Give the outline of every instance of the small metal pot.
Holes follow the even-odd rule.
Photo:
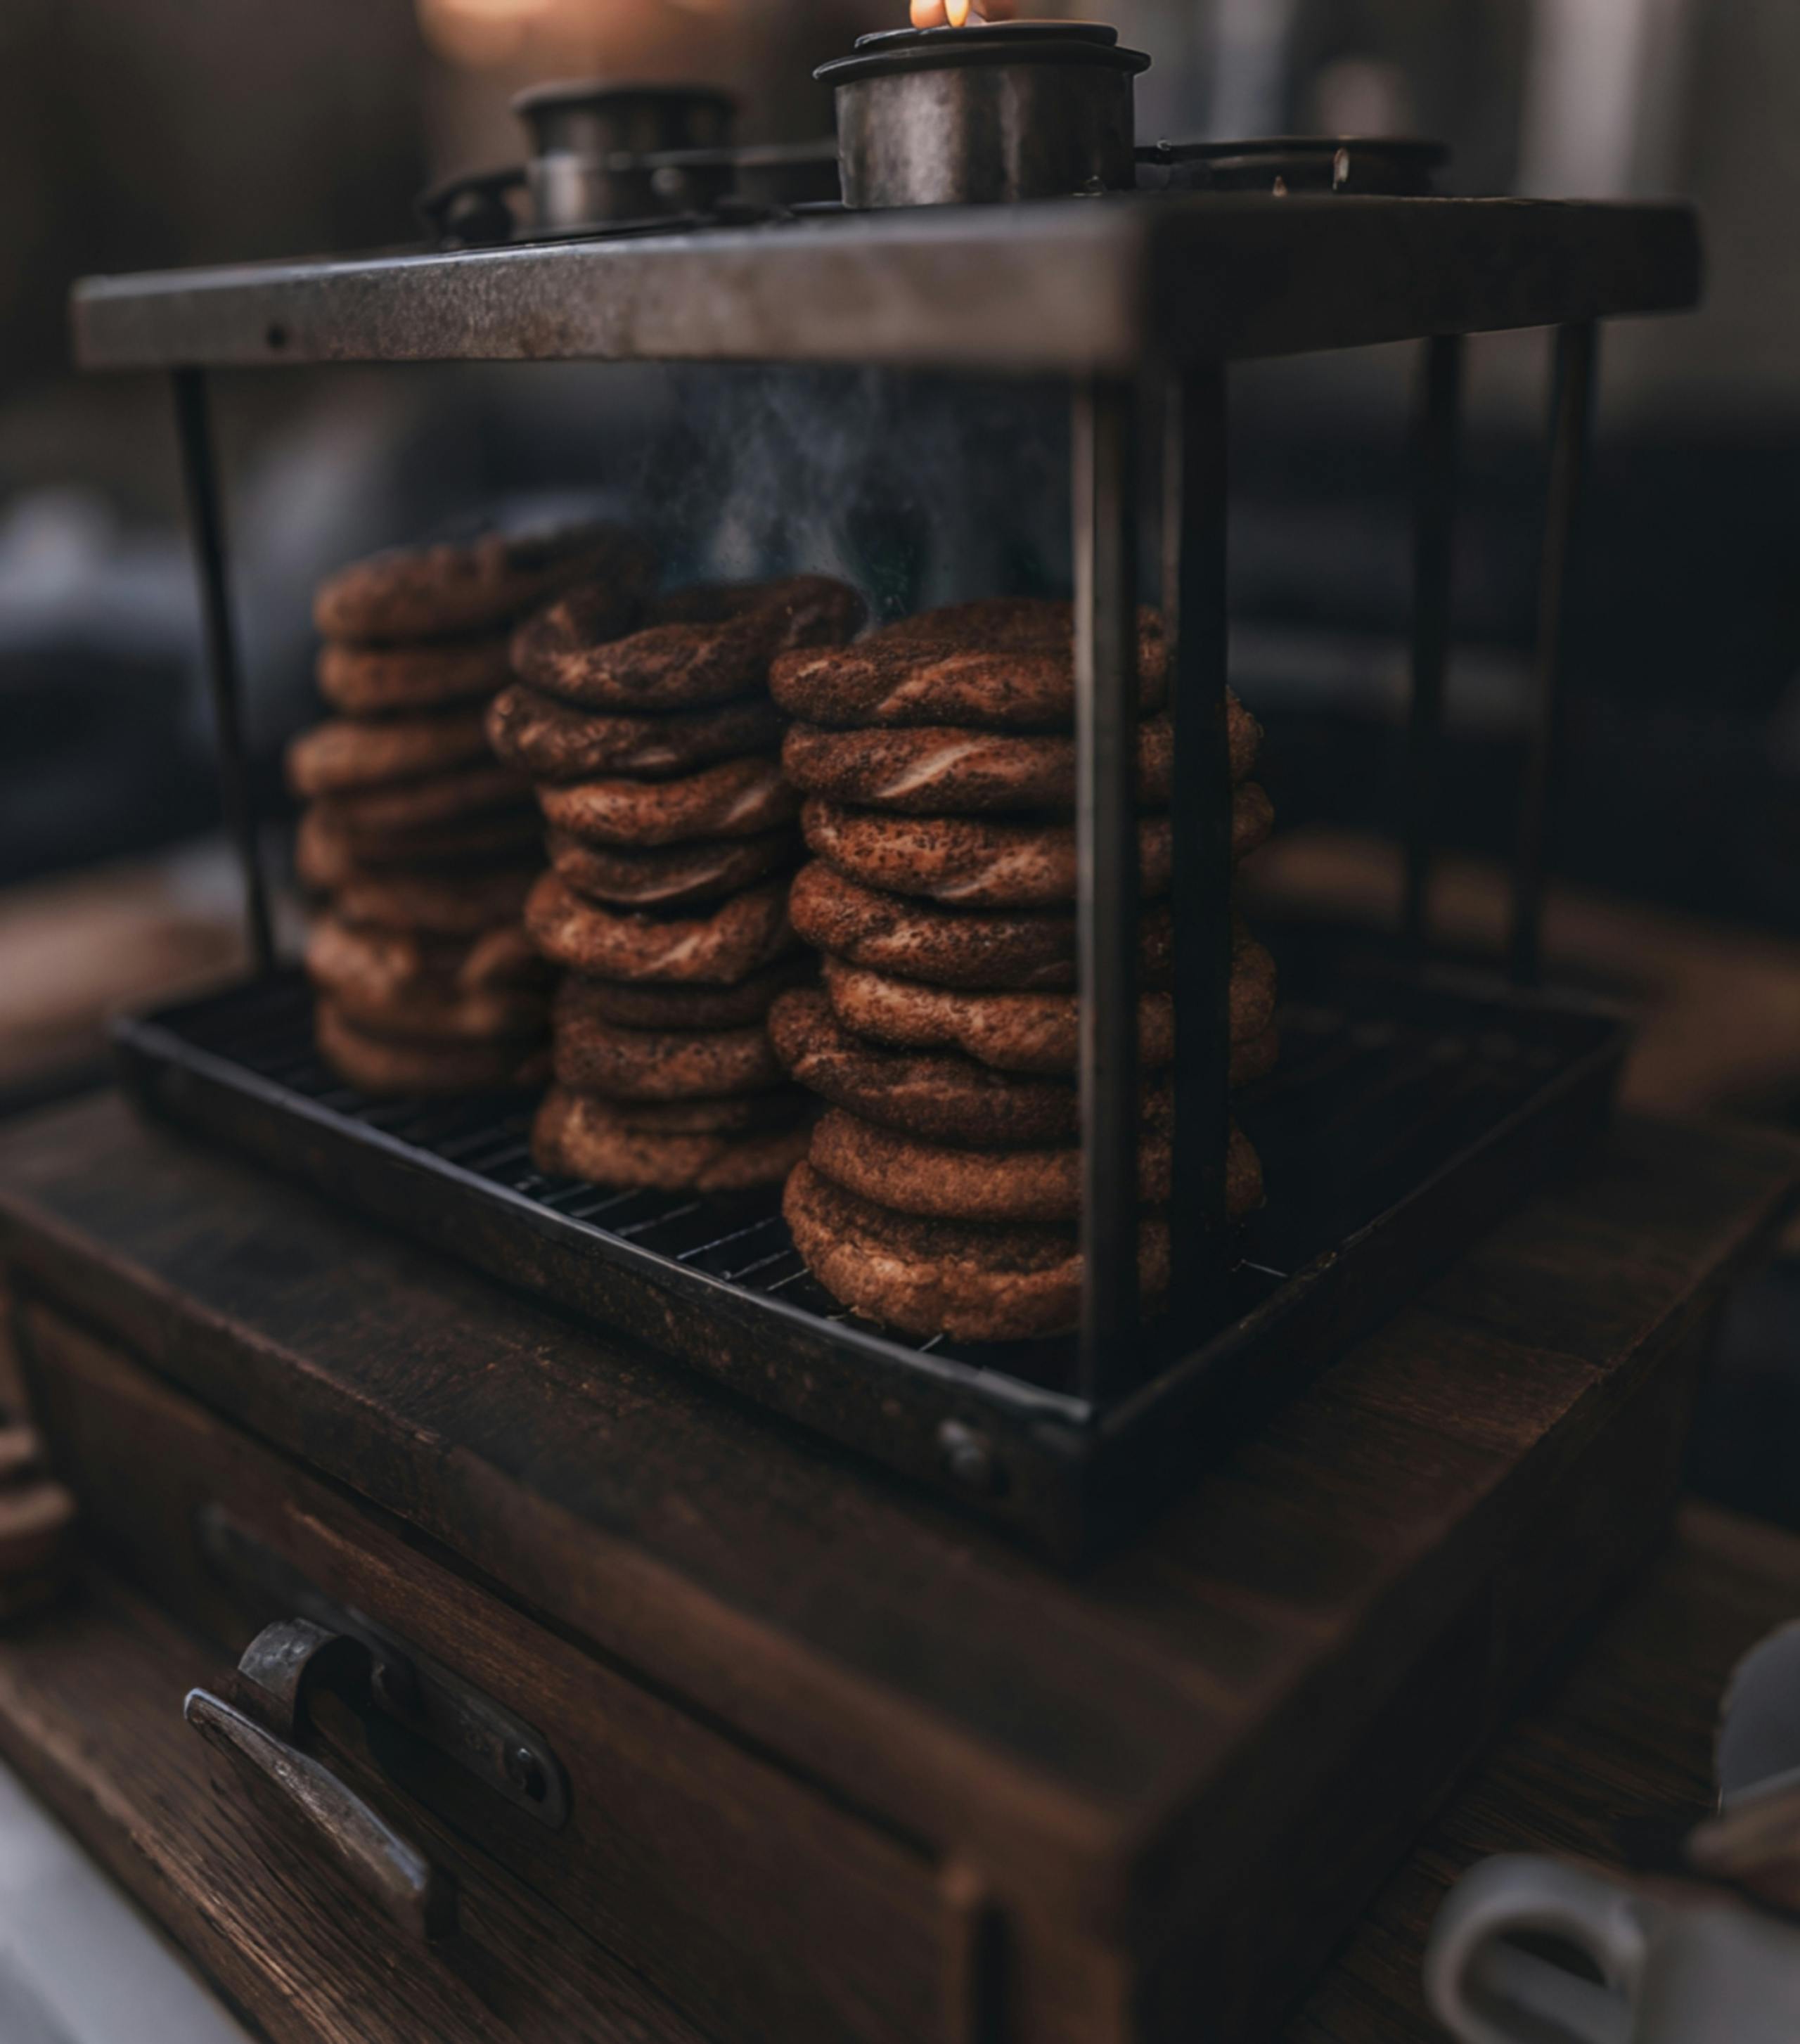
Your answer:
[[[655,188],[654,168],[643,159],[666,152],[719,149],[729,143],[736,104],[730,94],[710,88],[686,86],[608,85],[593,83],[556,83],[529,89],[514,98],[512,109],[530,129],[535,145],[527,174],[535,226],[539,232],[575,232],[612,222],[643,218],[669,208]]]
[[[677,213],[708,213],[733,200],[753,212],[783,212],[796,206],[835,202],[840,198],[836,143],[828,137],[819,141],[662,152],[643,158],[660,209]]]
[[[1006,203],[1134,187],[1134,77],[1150,63],[1146,54],[1117,47],[1117,30],[1103,25],[1056,21],[1015,21],[954,29],[899,30],[859,37],[852,55],[820,66],[815,76],[835,86],[843,202],[852,209],[950,204]]]

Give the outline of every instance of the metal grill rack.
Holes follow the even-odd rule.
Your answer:
[[[1538,1170],[1602,1121],[1625,1037],[1615,1017],[1561,1000],[1503,993],[1464,974],[1414,974],[1366,942],[1308,932],[1280,941],[1291,994],[1281,1012],[1286,1055],[1276,1071],[1245,1093],[1240,1115],[1284,1194],[1240,1231],[1226,1290],[1205,1329],[1165,1327],[1136,1400],[1107,1408],[1081,1396],[1074,1340],[976,1346],[900,1337],[850,1314],[804,1270],[771,1192],[709,1198],[605,1189],[539,1174],[528,1155],[531,1099],[510,1094],[442,1102],[373,1101],[340,1083],[314,1052],[309,989],[290,973],[119,1025],[117,1040],[128,1079],[143,1100],[516,1285],[672,1350],[693,1367],[913,1474],[935,1477],[1057,1553],[1078,1554],[1153,1497],[1151,1459],[1204,1427],[1215,1443],[1416,1287],[1452,1246],[1501,1210]]]
[[[206,1049],[198,1010],[127,1027],[121,1047],[136,1083],[158,1105],[340,1190],[383,1219],[423,1229],[408,1194],[429,1185],[429,1233],[440,1245],[636,1335],[891,1466],[950,1489],[1058,1550],[1070,1551],[1356,1330],[1391,1310],[1592,1126],[1606,1106],[1618,1038],[1578,1009],[1536,992],[1545,847],[1554,785],[1562,620],[1593,402],[1597,321],[1691,305],[1699,293],[1698,234],[1685,207],[1395,197],[1162,194],[1004,207],[946,207],[503,249],[395,255],[88,281],[75,295],[76,348],[86,367],[172,371],[205,604],[228,816],[243,854],[256,956],[274,970],[238,728],[238,668],[204,377],[212,369],[351,361],[595,359],[889,364],[1061,376],[1071,391],[1075,574],[1084,1301],[1073,1350],[921,1351],[819,1311],[805,1280],[758,1259],[727,1279],[706,1268],[710,1214],[593,1204],[570,1188],[507,1182],[516,1155],[469,1170],[359,1112],[259,1073],[232,1033]],[[1234,360],[1409,339],[1422,343],[1404,943],[1415,970],[1325,980],[1289,1023],[1310,1051],[1245,1112],[1281,1197],[1245,1239],[1224,1224],[1230,815],[1224,709],[1227,373]],[[1441,723],[1464,336],[1528,325],[1556,329],[1532,765],[1522,803],[1510,962],[1512,987],[1443,989],[1422,974],[1435,764]],[[1146,1328],[1136,1300],[1135,837],[1131,781],[1140,524],[1160,504],[1175,728],[1176,1292],[1161,1321]],[[1427,1103],[1415,1137],[1361,1179],[1320,1161],[1409,1101]],[[1469,1078],[1499,1017],[1544,1064],[1514,1095]],[[1386,1028],[1408,1050],[1384,1064],[1357,1032]],[[1161,425],[1157,474],[1139,474],[1142,424]],[[1432,1041],[1461,1046],[1422,1093]],[[1299,1138],[1282,1150],[1284,1101]]]

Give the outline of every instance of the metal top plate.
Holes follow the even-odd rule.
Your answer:
[[[333,362],[564,359],[870,363],[1034,372],[1113,373],[1320,350],[1453,332],[1472,332],[1683,309],[1698,300],[1701,272],[1698,221],[1687,206],[1426,198],[1161,194],[989,208],[931,208],[821,217],[782,225],[441,254],[401,253],[88,279],[75,286],[72,307],[76,359],[90,370],[274,365]]]

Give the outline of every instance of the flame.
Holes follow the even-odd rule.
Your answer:
[[[1016,10],[1016,0],[911,0],[911,20],[914,28],[962,27],[970,22],[981,23],[1012,17]]]

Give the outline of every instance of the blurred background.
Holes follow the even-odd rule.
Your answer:
[[[108,1004],[228,968],[239,954],[232,874],[217,845],[196,599],[181,528],[168,393],[159,378],[75,378],[67,363],[66,295],[82,274],[391,246],[417,240],[414,197],[438,177],[521,155],[509,98],[527,83],[586,75],[716,82],[741,97],[740,140],[800,140],[829,132],[831,105],[810,71],[865,29],[900,25],[904,0],[6,0],[0,16],[0,1085],[31,1087],[96,1052]],[[1631,1101],[1800,1120],[1800,8],[1782,0],[1096,0],[1054,11],[1108,19],[1155,61],[1138,90],[1142,140],[1308,132],[1426,133],[1453,145],[1450,190],[1591,197],[1686,194],[1705,209],[1710,282],[1702,313],[1609,332],[1570,677],[1570,747],[1550,934],[1560,968],[1632,994],[1646,1015]],[[981,590],[1054,587],[1066,575],[1065,406],[1057,392],[908,377],[558,367],[245,374],[217,391],[259,781],[278,843],[281,742],[312,717],[310,591],[329,567],[481,509],[598,501],[655,525],[674,578],[816,566],[853,574],[885,612]],[[1264,884],[1357,913],[1387,913],[1394,875],[1378,834],[1391,819],[1408,616],[1407,443],[1417,356],[1388,348],[1248,370],[1234,379],[1234,662],[1236,684],[1270,729],[1268,779],[1286,831]],[[1472,344],[1444,820],[1457,853],[1439,893],[1443,927],[1475,943],[1495,936],[1519,763],[1541,530],[1549,336],[1524,333]],[[1792,1363],[1800,1281],[1779,1278],[1740,1312],[1727,1410],[1705,1451],[1715,1486],[1796,1516],[1800,1458]]]

